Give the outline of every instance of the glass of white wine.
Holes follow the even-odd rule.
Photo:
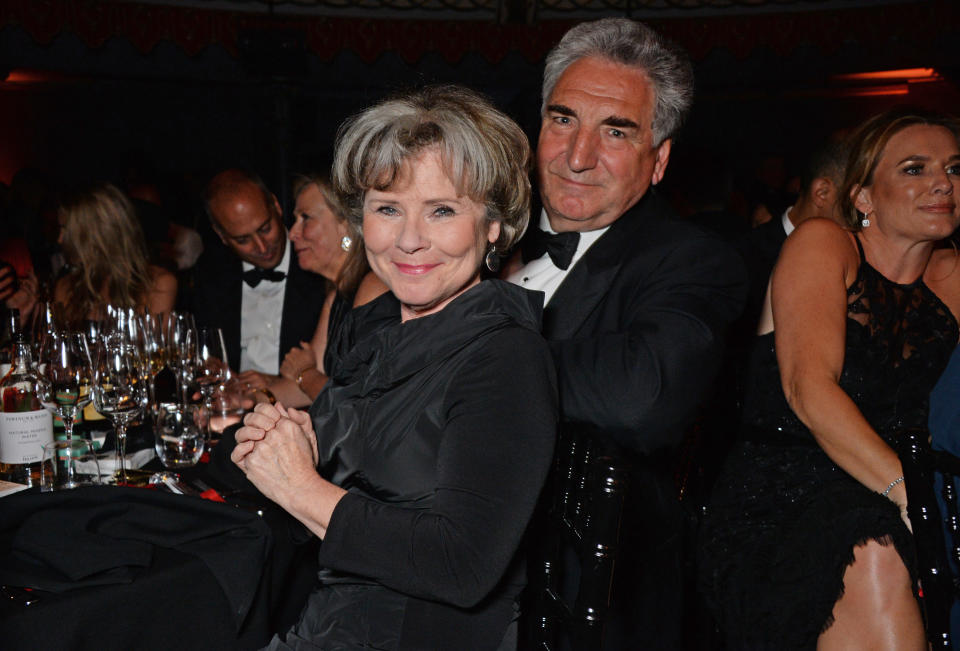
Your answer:
[[[75,420],[80,412],[91,400],[91,386],[93,382],[93,367],[85,336],[77,332],[54,331],[48,334],[45,342],[41,349],[35,390],[38,398],[45,408],[62,420],[67,441],[72,439]]]
[[[128,425],[142,410],[146,393],[140,363],[140,355],[137,347],[123,337],[110,337],[103,345],[95,365],[94,380],[92,390],[94,404],[97,411],[110,419],[116,431],[117,482],[127,483],[125,463],[126,431]]]
[[[161,315],[146,313],[141,318],[141,346],[147,366],[148,376],[149,403],[153,409],[158,409],[156,394],[156,376],[166,366],[167,352],[166,340]]]

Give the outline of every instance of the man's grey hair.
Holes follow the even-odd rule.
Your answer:
[[[694,82],[692,66],[686,53],[667,39],[642,23],[624,18],[609,18],[579,24],[569,30],[547,56],[543,83],[542,112],[545,116],[550,97],[557,82],[568,66],[585,57],[596,57],[642,70],[651,81],[655,96],[655,105],[652,127],[655,146],[659,146],[664,140],[674,137],[686,116],[692,103]]]

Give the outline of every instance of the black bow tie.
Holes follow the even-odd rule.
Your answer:
[[[252,288],[256,287],[262,280],[266,280],[270,282],[278,282],[284,280],[286,273],[273,269],[267,270],[259,267],[255,267],[243,273],[243,281]]]
[[[578,246],[580,236],[579,232],[566,232],[551,234],[533,226],[522,241],[521,249],[522,257],[524,263],[540,258],[545,252],[559,269],[566,270],[570,265]]]

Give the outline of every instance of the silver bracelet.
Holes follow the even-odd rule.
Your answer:
[[[904,476],[900,476],[900,477],[896,479],[889,484],[886,489],[882,494],[884,497],[888,497],[891,490],[897,485],[904,481]]]

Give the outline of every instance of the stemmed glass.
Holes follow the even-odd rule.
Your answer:
[[[222,332],[219,328],[203,326],[198,329],[197,337],[196,356],[194,367],[194,379],[199,386],[207,413],[212,414],[212,399],[214,389],[223,382],[228,364]]]
[[[47,338],[58,330],[58,321],[54,304],[50,301],[42,301],[37,307],[34,313],[31,324],[31,337],[34,345],[33,348],[34,357],[39,359],[41,352],[41,348],[45,343]]]
[[[167,348],[161,315],[147,313],[141,317],[141,344],[148,371],[148,387],[150,404],[156,407],[156,376],[166,366]]]
[[[116,455],[118,471],[118,482],[127,483],[125,463],[126,429],[128,425],[142,410],[145,398],[145,389],[138,351],[130,341],[119,335],[115,335],[107,338],[99,353],[94,372],[93,399],[96,410],[109,418],[116,429]]]
[[[54,331],[48,335],[41,349],[35,388],[38,398],[44,407],[62,420],[67,440],[71,440],[73,436],[73,427],[78,414],[91,399],[90,390],[93,379],[92,363],[86,339],[82,333]]]
[[[168,351],[167,364],[176,375],[178,395],[183,405],[188,402],[187,397],[188,385],[192,378],[194,367],[197,334],[192,315],[188,313],[182,313],[172,312],[169,318],[167,332],[167,347]]]

